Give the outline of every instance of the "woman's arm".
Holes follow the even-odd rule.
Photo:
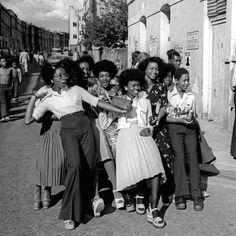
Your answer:
[[[28,125],[35,121],[35,118],[32,116],[35,104],[35,102],[37,98],[35,95],[32,95],[29,103],[26,110],[25,117],[25,124]]]
[[[107,110],[119,113],[124,113],[128,112],[126,110],[122,110],[113,106],[110,104],[102,101],[98,101],[97,106],[106,110]]]

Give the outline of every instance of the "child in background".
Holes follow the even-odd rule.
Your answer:
[[[13,60],[12,65],[10,76],[12,77],[12,81],[13,89],[12,87],[13,93],[13,101],[18,102],[19,94],[19,86],[22,80],[22,74],[20,69],[17,65],[16,61],[14,61]]]

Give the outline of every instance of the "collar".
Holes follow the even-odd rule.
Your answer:
[[[177,95],[179,95],[180,97],[180,95],[176,87],[176,84],[173,89],[170,93],[172,96]],[[187,92],[184,92],[184,95],[193,95],[191,91]],[[183,97],[184,97],[184,96],[183,95]]]

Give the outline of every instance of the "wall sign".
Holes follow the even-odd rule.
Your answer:
[[[195,31],[193,32],[188,32],[187,35],[187,50],[194,50],[199,49],[199,31]]]

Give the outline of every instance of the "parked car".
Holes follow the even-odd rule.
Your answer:
[[[48,59],[48,63],[49,62],[53,65],[55,65],[60,61],[66,58],[69,58],[65,55],[61,54],[55,54],[57,55],[52,55],[49,61]]]
[[[0,48],[0,57],[5,57],[7,61],[7,66],[10,66],[12,61],[15,60],[17,60],[17,57],[10,48]]]

